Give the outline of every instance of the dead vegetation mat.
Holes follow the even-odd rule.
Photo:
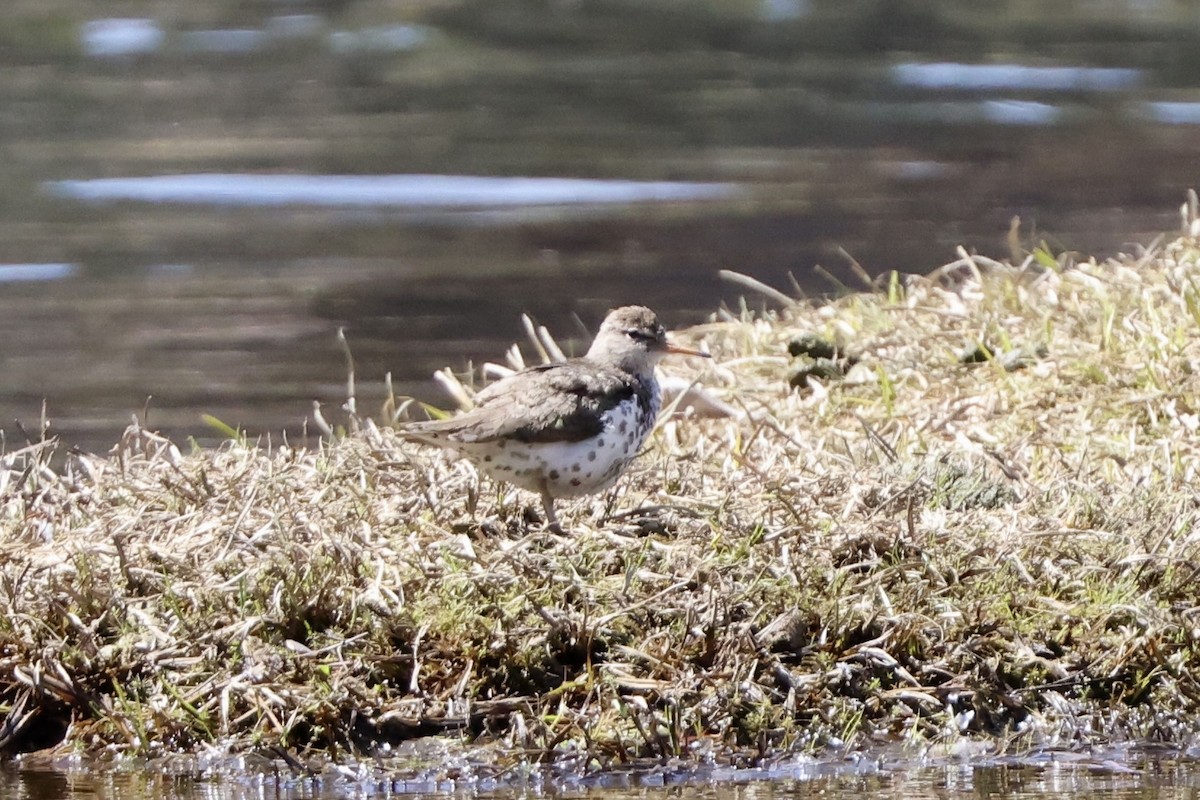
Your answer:
[[[1000,747],[1080,745],[1113,740],[1190,741],[1200,705],[1200,500],[1200,252],[1188,239],[1099,264],[1033,255],[1015,266],[968,255],[923,278],[892,276],[877,289],[823,302],[789,301],[772,313],[723,312],[679,338],[711,348],[715,363],[669,365],[738,411],[725,419],[678,412],[660,425],[647,450],[612,493],[561,505],[566,535],[549,533],[527,512],[533,498],[480,479],[468,464],[399,440],[385,424],[353,418],[350,432],[307,447],[239,443],[190,453],[135,425],[109,455],[57,454],[53,441],[8,450],[0,471],[0,744],[5,751],[164,753],[195,751],[380,754],[416,736],[443,735],[528,761],[574,760],[590,769],[648,758],[741,764],[801,751],[895,740],[946,745],[985,737]],[[798,343],[817,341],[852,356],[845,369],[789,385]]]

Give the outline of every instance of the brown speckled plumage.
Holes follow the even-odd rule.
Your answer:
[[[629,306],[610,311],[585,357],[533,367],[499,380],[477,395],[477,407],[451,419],[407,424],[400,429],[407,438],[461,452],[489,474],[541,495],[550,524],[557,525],[553,499],[599,491],[611,485],[637,453],[653,426],[661,401],[653,370],[659,359],[671,352],[696,355],[704,354],[671,346],[655,314],[645,307]]]

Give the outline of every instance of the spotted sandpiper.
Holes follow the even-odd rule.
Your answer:
[[[540,495],[550,527],[559,528],[554,499],[600,492],[613,484],[636,455],[655,424],[662,397],[653,371],[658,361],[668,353],[708,357],[706,353],[677,346],[667,341],[665,330],[651,309],[628,305],[609,312],[584,357],[532,367],[499,380],[478,394],[476,408],[450,419],[406,424],[399,431],[407,438],[455,451],[469,458],[487,475]]]

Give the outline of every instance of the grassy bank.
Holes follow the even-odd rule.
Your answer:
[[[1195,488],[1200,452],[1200,249],[1185,240],[1102,264],[1031,257],[1015,266],[975,257],[828,303],[796,302],[768,316],[724,314],[678,338],[711,347],[715,365],[673,364],[745,413],[738,419],[671,418],[614,494],[560,505],[567,537],[545,533],[525,515],[532,498],[479,480],[468,465],[411,445],[370,421],[314,450],[230,445],[188,454],[150,432],[132,427],[109,457],[68,453],[61,468],[47,443],[8,452],[0,472],[0,698],[7,711],[0,742],[8,753],[45,747],[155,754],[217,745],[237,751],[380,753],[406,739],[444,733],[525,760],[569,759],[592,768],[663,756],[742,763],[787,751],[890,740],[949,743],[985,736],[1011,747],[1134,738],[1181,741],[1192,735],[1200,700],[1200,504]],[[837,344],[843,358],[797,389],[788,383],[807,357],[788,355],[816,338]]]

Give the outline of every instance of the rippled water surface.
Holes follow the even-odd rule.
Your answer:
[[[44,424],[71,444],[105,451],[134,413],[177,438],[220,439],[200,418],[207,413],[255,435],[304,437],[314,399],[337,421],[348,369],[335,332],[344,326],[354,358],[360,410],[375,413],[389,372],[399,392],[446,404],[428,377],[434,369],[495,359],[522,334],[518,315],[527,311],[578,351],[607,308],[635,300],[657,307],[673,326],[697,321],[743,291],[718,278],[721,269],[747,273],[773,286],[816,294],[863,287],[849,267],[851,257],[872,274],[935,269],[961,245],[998,257],[1020,257],[1036,246],[1104,255],[1146,244],[1174,228],[1185,190],[1200,183],[1200,6],[1163,0],[975,4],[953,0],[422,0],[405,4],[380,0],[169,0],[96,4],[79,0],[13,0],[0,5],[0,358],[0,425],[9,449],[39,437]]]
[[[962,798],[1058,798],[1097,797],[1147,800],[1194,797],[1200,786],[1200,768],[1195,761],[1163,753],[1112,752],[1108,753],[1064,753],[972,763],[909,764],[891,758],[800,762],[775,768],[704,775],[656,774],[594,776],[553,782],[511,781],[502,789],[445,780],[407,781],[345,774],[302,777],[286,773],[243,773],[221,770],[208,774],[135,768],[91,771],[85,769],[51,770],[10,766],[0,773],[0,799],[62,800],[92,797],[155,800],[166,798],[218,800],[366,797],[508,798],[551,797],[603,800],[694,798],[701,800],[775,800],[802,797],[848,800],[869,797],[891,800],[956,800]]]

